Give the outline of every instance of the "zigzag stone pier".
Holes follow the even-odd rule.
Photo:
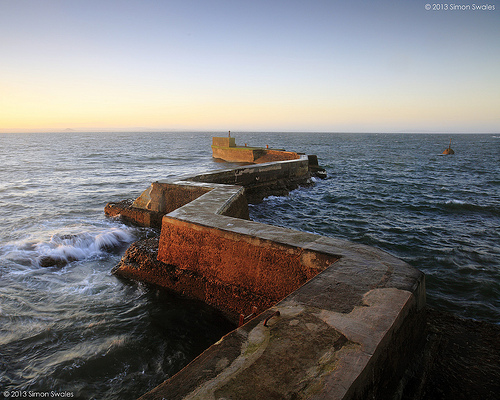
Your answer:
[[[258,199],[270,193],[283,193],[301,184],[307,184],[318,167],[314,157],[297,154],[296,159],[287,154],[285,160],[249,165],[166,181],[155,182],[134,202],[109,203],[104,210],[108,216],[118,215],[140,225],[161,227],[160,238],[133,244],[114,271],[118,275],[155,284],[204,301],[218,308],[235,322],[243,314],[243,324],[214,344],[179,372],[145,395],[140,399],[344,399],[389,398],[395,395],[406,367],[424,340],[425,318],[425,281],[422,273],[404,262],[378,249],[337,239],[254,222],[248,218],[248,199]]]

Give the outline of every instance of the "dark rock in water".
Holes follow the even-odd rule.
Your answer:
[[[76,257],[75,259],[71,259],[52,256],[40,256],[37,261],[39,266],[44,268],[49,267],[62,267],[66,265],[70,262],[76,260]]]
[[[139,240],[131,244],[122,258],[119,264],[113,268],[112,273],[116,274],[121,266],[125,265],[130,268],[140,269],[144,266],[148,266],[150,268],[158,268],[164,265],[163,263],[157,260],[159,236],[155,236],[155,237]]]
[[[325,179],[327,178],[327,174],[325,169],[319,166],[317,156],[315,155],[310,155],[308,156],[309,168],[310,175],[318,178]]]
[[[327,174],[326,170],[320,167],[316,167],[318,168],[311,168],[311,175],[318,178],[322,179],[326,179],[327,178]]]
[[[78,239],[78,235],[74,234],[64,234],[60,235],[55,235],[61,240],[72,240],[74,241]]]

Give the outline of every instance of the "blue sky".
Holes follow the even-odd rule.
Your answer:
[[[210,130],[386,132],[500,132],[500,5],[492,10],[472,10],[473,3],[461,1],[454,4],[471,6],[470,10],[425,10],[426,1],[411,0],[385,1],[165,1],[0,0],[0,131],[73,129],[77,130],[118,129]]]

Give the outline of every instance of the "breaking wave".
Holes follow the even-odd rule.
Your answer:
[[[54,233],[47,239],[43,239],[39,241],[25,240],[9,245],[6,250],[6,257],[12,260],[38,267],[61,267],[71,262],[100,257],[122,248],[127,244],[134,240],[134,236],[129,228],[125,227],[119,228],[113,227],[97,231],[89,230],[77,233],[64,233],[60,232]]]
[[[500,215],[500,208],[494,204],[487,204],[483,205],[465,201],[455,199],[451,199],[444,202],[444,209],[450,212],[472,212],[496,216]]]

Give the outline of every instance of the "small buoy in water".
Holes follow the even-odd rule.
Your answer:
[[[450,144],[448,148],[444,150],[442,154],[447,155],[453,155],[455,150],[451,149],[451,138],[450,140]]]

